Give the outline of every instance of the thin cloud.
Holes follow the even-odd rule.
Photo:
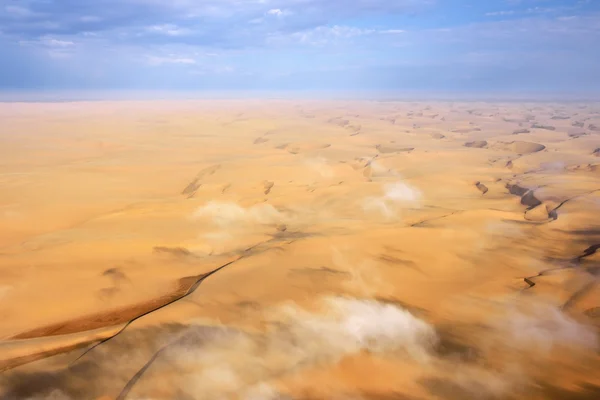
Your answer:
[[[75,43],[71,41],[64,40],[60,40],[49,38],[44,40],[45,44],[51,47],[70,47],[75,45]]]
[[[388,29],[384,30],[380,30],[379,33],[388,34],[399,34],[404,33],[407,31],[400,29]]]
[[[57,48],[68,48],[76,45],[74,42],[69,40],[63,40],[57,39],[50,37],[43,37],[39,39],[31,41],[21,41],[18,43],[22,46],[39,46]]]
[[[509,11],[503,11],[489,12],[485,13],[485,16],[503,16],[514,15],[516,11],[512,10],[507,10]]]
[[[276,16],[280,17],[286,14],[285,12],[280,9],[270,9],[267,13],[267,14]]]
[[[32,56],[45,56],[50,48],[77,57],[77,62],[63,64],[69,71],[68,76],[88,76],[83,71],[90,66],[107,69],[102,74],[108,85],[124,85],[134,81],[155,83],[168,82],[174,89],[209,83],[186,74],[161,78],[158,71],[175,74],[172,68],[145,68],[158,65],[194,65],[198,73],[217,78],[210,85],[236,88],[261,86],[273,88],[321,86],[326,85],[392,88],[410,85],[447,85],[465,86],[461,76],[477,77],[469,82],[505,82],[513,79],[517,68],[522,79],[519,83],[536,80],[541,87],[556,86],[557,82],[586,82],[582,87],[600,86],[596,71],[600,68],[600,55],[590,50],[600,39],[600,15],[591,4],[574,4],[568,7],[535,7],[543,4],[530,1],[509,4],[503,1],[481,4],[481,12],[469,14],[453,20],[447,3],[441,1],[389,0],[174,0],[167,2],[159,0],[68,0],[56,2],[0,0],[0,58],[17,74]],[[202,54],[219,53],[219,65],[211,65]],[[13,85],[20,79],[0,76],[0,86]],[[41,75],[48,74],[40,66],[27,66]],[[429,28],[430,17],[442,21],[433,29]],[[544,59],[545,71],[539,72],[539,61]],[[242,75],[249,73],[256,77],[251,82]],[[394,18],[403,15],[411,18]]]
[[[36,14],[29,9],[25,7],[13,5],[9,5],[4,7],[4,9],[6,13],[12,16],[19,17],[30,17],[35,15]]]
[[[156,25],[148,27],[147,30],[150,32],[172,36],[178,36],[190,34],[191,30],[185,28],[181,28],[176,25],[170,24],[165,24],[163,25]]]
[[[59,2],[45,3],[39,2],[29,3],[29,8],[18,5],[6,5],[5,18],[0,12],[0,23],[4,31],[17,36],[21,39],[31,39],[31,35],[37,36],[52,33],[42,27],[14,22],[14,16],[33,18],[43,11],[47,20],[57,22],[62,34],[75,34],[90,30],[82,22],[95,22],[94,31],[124,31],[138,29],[142,26],[176,25],[181,29],[189,28],[201,18],[202,25],[210,29],[215,36],[227,30],[237,30],[245,22],[259,19],[263,16],[276,17],[287,17],[285,31],[297,31],[326,25],[340,18],[353,18],[365,15],[384,15],[401,13],[426,7],[430,2],[411,0],[401,0],[390,2],[386,0],[355,0],[351,2],[339,0],[274,0],[267,2],[257,1],[211,0],[202,1],[180,0],[166,2],[155,0],[125,0],[118,2],[109,0],[85,1],[65,3]]]
[[[175,56],[166,57],[148,56],[147,60],[150,65],[156,65],[173,64],[192,65],[196,64],[196,60],[192,58],[181,57]]]

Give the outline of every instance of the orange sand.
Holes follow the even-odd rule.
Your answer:
[[[565,104],[276,101],[11,103],[0,104],[0,286],[0,399],[301,399],[600,399],[600,297],[600,157],[600,133],[587,127],[600,124],[600,107],[596,104]],[[139,316],[183,296],[200,277],[231,261],[235,262],[204,279],[194,292],[137,320]],[[91,345],[116,334],[131,319],[136,320],[115,337],[76,360]],[[571,115],[571,119],[551,119],[556,115]]]

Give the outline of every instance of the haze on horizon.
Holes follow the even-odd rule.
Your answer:
[[[591,93],[600,89],[600,53],[597,49],[600,38],[600,2],[590,0],[274,0],[49,0],[0,0],[0,91],[43,90],[213,90],[259,90],[266,91],[297,90],[372,90],[478,92],[502,91]]]

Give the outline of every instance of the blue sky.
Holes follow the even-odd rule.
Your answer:
[[[0,89],[61,89],[250,90],[335,90],[490,91],[494,90],[584,92],[600,90],[600,0],[0,0]]]

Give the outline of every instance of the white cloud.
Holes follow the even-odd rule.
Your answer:
[[[150,65],[176,64],[189,65],[196,64],[196,60],[192,58],[182,57],[172,55],[167,57],[151,56],[147,56],[147,60]]]
[[[283,12],[279,9],[272,9],[268,11],[267,14],[271,15],[282,16],[283,14]]]
[[[337,37],[350,37],[366,35],[376,32],[372,29],[363,29],[354,27],[344,26],[340,26],[336,25],[330,28],[329,27],[329,32],[333,35]]]
[[[259,84],[278,85],[296,74],[319,85],[335,81],[318,74],[323,70],[332,71],[364,68],[363,73],[329,74],[359,85],[368,85],[367,81],[384,82],[383,74],[374,79],[369,71],[388,72],[387,79],[394,82],[409,80],[403,71],[390,78],[392,68],[431,65],[439,66],[462,59],[471,64],[484,64],[504,68],[515,63],[526,64],[519,55],[537,51],[552,54],[560,51],[568,56],[557,59],[565,64],[571,54],[571,70],[593,70],[599,58],[590,50],[600,35],[599,14],[571,8],[556,14],[544,13],[542,7],[526,12],[527,7],[491,9],[485,18],[482,11],[472,23],[453,24],[452,29],[441,30],[419,29],[420,12],[416,14],[415,28],[404,30],[402,25],[363,25],[369,21],[377,21],[377,16],[387,14],[397,15],[414,7],[423,7],[423,1],[413,0],[386,1],[382,0],[169,0],[131,0],[124,2],[111,2],[110,10],[101,6],[105,2],[93,2],[67,11],[57,2],[30,0],[18,2],[0,1],[0,22],[3,38],[29,46],[28,51],[45,53],[50,49],[71,49],[80,61],[79,66],[102,59],[107,65],[132,71],[133,64],[142,58],[154,65],[197,64],[185,72],[210,73],[215,65],[204,65],[202,53],[217,51],[222,53],[221,72],[227,72],[223,65],[234,67],[238,77],[248,70],[256,71],[256,76],[264,78]],[[175,85],[188,85],[183,75],[168,81]],[[494,53],[503,49],[511,64],[496,57]],[[200,86],[208,81],[189,77],[189,82]],[[39,36],[48,36],[56,41],[41,42]],[[227,85],[247,85],[239,82],[227,81]],[[446,68],[447,75],[456,75],[451,68]],[[595,81],[591,71],[585,79]],[[484,49],[487,54],[470,54]],[[36,18],[17,17],[36,14]],[[164,55],[171,52],[179,56]],[[578,75],[565,73],[565,77]],[[432,51],[422,52],[423,47]],[[156,56],[147,59],[146,54]]]
[[[534,7],[526,10],[527,13],[550,13],[557,12],[561,10],[561,8],[554,8],[538,7]]]
[[[297,32],[285,37],[279,36],[271,36],[268,41],[275,43],[289,40],[303,44],[321,46],[323,45],[339,43],[343,41],[350,41],[350,39],[367,38],[372,35],[381,34],[392,36],[407,33],[407,31],[400,29],[386,29],[360,28],[352,26],[337,25],[331,26],[321,26],[308,30]]]
[[[565,16],[561,17],[558,17],[557,20],[560,21],[566,21],[575,20],[579,17],[575,16]]]
[[[176,345],[166,351],[165,357],[169,368],[176,371],[174,384],[184,388],[198,400],[237,398],[252,400],[272,400],[284,398],[272,381],[303,369],[337,363],[342,358],[365,351],[425,364],[432,360],[433,349],[438,341],[435,329],[429,324],[397,306],[374,301],[340,297],[330,297],[322,300],[318,311],[309,311],[294,304],[285,305],[265,310],[266,330],[260,334],[227,331],[206,340],[205,346]],[[150,393],[160,384],[158,380],[146,379],[146,390]],[[161,364],[153,365],[154,373],[161,373]]]
[[[516,14],[514,10],[509,10],[507,11],[501,11],[493,12],[489,12],[484,15],[488,16],[504,16]]]
[[[341,355],[355,353],[363,349],[376,353],[386,353],[402,349],[407,351],[410,356],[419,361],[426,361],[432,346],[438,341],[434,328],[425,322],[415,317],[407,311],[393,305],[381,303],[373,300],[361,300],[339,297],[331,297],[323,300],[327,312],[324,316],[311,314],[294,306],[289,308],[283,308],[283,315],[295,324],[296,333],[306,341],[311,340],[315,344],[320,341],[328,350],[325,354],[333,352]],[[302,346],[308,349],[313,346],[307,342],[308,347]],[[319,352],[315,351],[314,356],[319,356]]]
[[[74,46],[75,44],[74,42],[65,40],[61,40],[50,38],[45,38],[41,40],[48,46],[53,47],[59,47],[61,48]]]
[[[217,226],[224,227],[236,226],[240,224],[268,224],[281,223],[286,217],[269,204],[259,204],[245,208],[233,202],[222,202],[212,201],[197,209],[193,215],[193,218],[202,219],[207,219],[212,220]]]
[[[540,303],[532,303],[527,309],[510,309],[506,320],[497,321],[497,329],[506,331],[504,338],[514,346],[521,346],[529,349],[533,348],[544,353],[548,353],[556,346],[580,347],[594,349],[598,348],[598,338],[593,329],[580,323],[561,311],[548,304]]]
[[[333,26],[321,26],[310,30],[293,33],[287,37],[272,37],[270,38],[272,42],[291,40],[302,44],[315,45],[325,45],[353,38],[370,35],[379,32],[374,29],[366,29],[349,26],[335,25]]]
[[[151,32],[162,34],[169,36],[180,36],[189,34],[192,32],[186,28],[181,28],[176,25],[170,24],[164,24],[162,25],[156,25],[148,27],[147,30]]]
[[[79,46],[74,42],[70,40],[61,39],[45,36],[36,40],[26,41],[18,41],[19,45],[23,47],[40,50],[52,59],[64,59],[72,57],[75,53]]]
[[[62,49],[66,49],[75,46],[75,42],[69,40],[65,40],[57,39],[50,37],[42,37],[37,40],[25,41],[27,40],[19,41],[20,46],[34,46],[47,48]]]
[[[335,176],[335,171],[331,167],[326,159],[322,157],[316,157],[314,158],[310,158],[305,160],[305,164],[311,169],[322,177],[325,178],[331,178]]]
[[[402,207],[419,207],[422,194],[418,189],[400,181],[399,182],[388,184],[384,186],[384,196],[367,198],[362,206],[365,211],[377,211],[387,218],[397,217]]]
[[[289,16],[293,14],[290,10],[277,8],[273,8],[273,9],[268,10],[266,14],[269,15],[279,17]]]

